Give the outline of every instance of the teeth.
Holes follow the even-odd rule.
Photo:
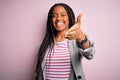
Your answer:
[[[63,23],[62,22],[58,22],[57,25],[62,25]]]

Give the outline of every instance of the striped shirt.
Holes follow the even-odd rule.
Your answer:
[[[48,52],[45,57],[46,57],[45,73],[46,77],[45,75],[46,79],[44,80],[69,80],[71,70],[70,55],[68,47],[68,40],[67,39],[61,42],[56,42],[53,47],[52,51],[50,53]]]

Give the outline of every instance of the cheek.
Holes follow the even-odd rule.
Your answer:
[[[54,21],[56,20],[52,19],[52,23],[54,23]]]
[[[52,24],[55,25],[55,19],[52,19]]]
[[[70,20],[66,19],[66,25],[69,26],[69,21]]]

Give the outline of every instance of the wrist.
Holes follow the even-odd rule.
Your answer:
[[[81,41],[80,45],[83,46],[87,43],[88,40],[85,34],[85,38]]]
[[[80,43],[85,39],[86,35],[85,34],[81,34],[76,40],[78,40],[76,41]]]
[[[84,46],[87,42],[88,40],[85,34],[83,35],[79,38],[78,37],[77,42],[80,44],[78,45]]]

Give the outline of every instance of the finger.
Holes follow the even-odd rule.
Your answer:
[[[76,33],[76,32],[77,31],[73,31],[68,34],[73,35]]]
[[[76,29],[73,25],[68,31],[68,32],[72,32],[72,31],[76,30]]]
[[[74,35],[69,35],[71,34],[67,35],[67,37],[65,38],[72,40],[70,39],[74,39]]]
[[[76,31],[74,30],[70,31],[68,31],[65,33],[65,37],[69,36],[67,35],[72,35],[76,33]]]
[[[76,31],[74,31],[70,32],[68,34],[68,31],[65,35],[65,37],[74,37],[74,36],[76,33]]]
[[[67,39],[71,40],[75,39],[71,37],[66,37]]]
[[[83,15],[83,13],[82,13],[78,15],[77,19],[77,23],[80,23],[81,21],[81,19]]]
[[[68,31],[70,32],[76,30],[78,28],[76,26],[79,24],[74,24]]]
[[[68,36],[68,32],[66,32],[65,35],[66,38]]]
[[[72,36],[72,34],[68,34],[67,37],[64,37],[71,40],[73,39],[76,39],[76,35],[73,34]]]

